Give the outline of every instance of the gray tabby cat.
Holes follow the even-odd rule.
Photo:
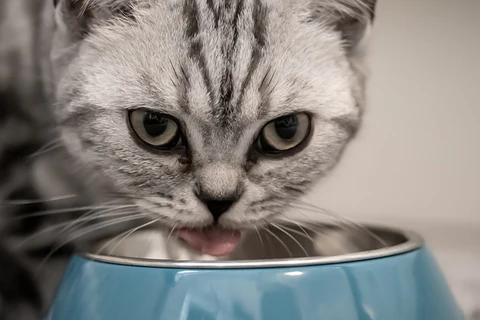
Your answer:
[[[73,250],[90,250],[100,239],[129,234],[143,227],[161,231],[160,250],[166,258],[203,258],[227,256],[236,249],[244,232],[274,223],[310,223],[320,219],[319,215],[286,209],[293,204],[336,164],[345,146],[358,129],[365,100],[364,42],[373,18],[374,0],[0,0],[0,134],[1,208],[0,287],[0,319],[34,319],[47,307],[69,256]],[[23,288],[12,293],[12,283]]]

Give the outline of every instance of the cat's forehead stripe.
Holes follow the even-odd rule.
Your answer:
[[[233,112],[231,103],[233,98],[234,93],[233,72],[232,67],[234,55],[234,52],[237,46],[238,40],[238,22],[240,15],[244,8],[244,1],[240,0],[237,4],[232,22],[233,33],[231,46],[225,38],[222,45],[222,49],[225,53],[226,66],[222,74],[221,79],[223,80],[220,86],[220,94],[218,106],[220,113],[224,123],[223,124],[224,126],[226,121],[230,118],[229,115]]]
[[[260,0],[255,0],[252,16],[254,24],[253,30],[256,43],[253,48],[247,74],[244,81],[241,86],[240,96],[239,96],[237,105],[240,107],[243,101],[245,91],[251,80],[253,74],[257,68],[262,54],[262,50],[266,43],[266,20],[267,12],[265,7],[261,4]]]
[[[212,100],[211,94],[213,94],[211,77],[208,69],[206,65],[206,59],[205,55],[203,51],[203,44],[199,38],[197,37],[199,32],[199,18],[200,20],[198,5],[196,0],[186,0],[184,4],[183,10],[183,14],[185,18],[186,24],[185,34],[187,38],[190,42],[189,54],[190,58],[196,62],[202,75],[203,80],[210,97],[210,104]]]
[[[213,0],[202,1],[196,0],[184,0],[182,11],[185,27],[185,37],[189,41],[188,56],[194,63],[201,76],[202,85],[205,89],[210,111],[218,121],[218,125],[226,127],[233,123],[234,118],[239,112],[245,99],[246,92],[251,84],[252,78],[258,67],[267,41],[267,7],[259,0],[246,1],[242,0],[214,3]],[[215,45],[221,54],[221,61],[216,61],[220,64],[211,70],[213,62],[207,59],[215,59],[209,52],[211,43],[204,43],[210,33],[215,33],[220,39]],[[188,81],[183,81],[179,90],[179,96],[185,97],[189,89]],[[185,111],[189,111],[192,107],[189,102],[182,98],[179,103],[186,102],[180,107]],[[249,52],[241,49],[239,45],[245,46],[245,39],[251,39]],[[239,58],[247,63],[245,68],[241,70],[236,65]],[[251,28],[246,28],[245,24],[251,24]],[[239,57],[240,52],[248,55]],[[259,95],[267,92],[258,90]],[[268,107],[268,103],[263,105],[263,109]],[[269,99],[261,98],[261,102]],[[210,11],[211,15],[203,14]],[[243,42],[239,44],[240,36]]]

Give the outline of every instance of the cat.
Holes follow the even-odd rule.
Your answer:
[[[0,319],[37,319],[46,310],[70,255],[76,250],[92,250],[101,240],[127,236],[140,229],[157,230],[159,251],[167,258],[194,259],[222,258],[235,251],[245,232],[271,224],[316,222],[320,215],[289,209],[338,163],[343,151],[358,130],[366,102],[365,44],[374,18],[375,0],[6,0],[0,0],[0,131],[1,208],[0,283]],[[10,292],[18,282],[29,289]]]

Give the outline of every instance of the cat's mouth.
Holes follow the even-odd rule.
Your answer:
[[[175,231],[176,235],[188,244],[192,249],[211,256],[223,256],[231,254],[236,248],[240,242],[241,234],[239,231],[212,227],[213,228],[197,229],[192,229],[182,228]]]

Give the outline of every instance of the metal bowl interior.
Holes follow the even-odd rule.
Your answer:
[[[282,267],[319,265],[375,259],[406,253],[420,248],[425,240],[415,232],[390,227],[371,225],[361,225],[347,228],[326,224],[307,229],[296,226],[287,226],[283,229],[273,228],[246,234],[242,244],[234,254],[226,259],[211,261],[187,261],[146,259],[83,253],[82,256],[88,259],[109,263],[134,266],[189,269],[229,269]]]

